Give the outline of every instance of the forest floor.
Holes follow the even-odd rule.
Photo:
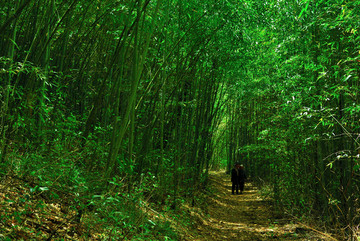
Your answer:
[[[337,240],[326,233],[322,232],[317,229],[301,223],[281,213],[274,210],[270,200],[264,200],[260,194],[258,189],[251,183],[246,183],[244,193],[237,195],[231,195],[231,183],[228,175],[223,172],[212,172],[210,178],[210,184],[214,194],[210,196],[203,215],[198,215],[197,226],[197,235],[190,238],[189,240],[235,240],[239,241],[274,240],[322,240],[326,241],[331,240]]]
[[[171,230],[178,234],[170,240],[200,241],[205,240],[209,241],[224,240],[251,241],[262,240],[291,240],[330,241],[337,240],[329,234],[311,225],[303,224],[280,211],[276,211],[271,202],[260,195],[260,191],[250,182],[246,183],[244,193],[240,195],[232,195],[229,176],[222,172],[211,172],[209,188],[203,194],[202,198],[197,200],[194,206],[183,203],[176,212],[157,212],[149,207],[147,212],[149,218],[153,218],[154,222],[158,219],[171,223]],[[77,212],[68,206],[64,199],[57,199],[57,202],[49,200],[51,191],[43,187],[29,187],[30,183],[16,178],[7,177],[0,180],[0,240],[63,240],[103,240],[108,237],[105,233],[105,228],[97,227],[101,224],[94,224],[84,221],[77,220]],[[149,239],[136,238],[129,236],[125,240],[168,240],[166,232],[159,230],[157,235]],[[182,213],[181,217],[176,213]]]

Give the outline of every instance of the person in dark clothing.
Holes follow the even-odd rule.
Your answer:
[[[240,165],[238,173],[239,173],[239,184],[240,194],[242,194],[244,189],[245,180],[247,179],[246,174],[244,168],[244,166],[242,165]]]
[[[232,191],[232,193],[233,195],[236,189],[236,194],[239,194],[239,183],[240,185],[239,179],[240,181],[239,176],[240,178],[239,174],[240,166],[237,162],[231,172]]]
[[[236,190],[236,194],[239,194],[239,188],[240,190],[240,194],[243,192],[244,188],[244,184],[247,177],[246,176],[243,165],[236,163],[234,168],[232,170],[231,174],[232,190],[232,194],[235,194],[235,190]]]

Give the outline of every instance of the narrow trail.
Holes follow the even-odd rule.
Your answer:
[[[214,188],[214,195],[210,197],[207,207],[205,211],[206,215],[197,228],[200,237],[195,240],[235,240],[239,241],[272,240],[331,240],[336,240],[329,235],[307,226],[297,223],[290,219],[276,213],[273,209],[270,201],[263,200],[255,186],[250,183],[246,183],[244,193],[239,195],[231,195],[231,183],[228,176],[223,172],[212,172],[210,177],[212,190]]]

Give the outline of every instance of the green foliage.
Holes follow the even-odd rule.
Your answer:
[[[38,183],[31,189],[36,193],[43,193],[51,199],[61,199],[60,191],[71,196],[69,206],[76,212],[80,207],[87,210],[89,201],[95,204],[98,214],[96,221],[109,225],[108,234],[112,237],[133,237],[138,239],[177,238],[166,221],[148,221],[140,203],[147,201],[166,206],[165,210],[177,210],[184,202],[194,202],[200,194],[196,191],[205,185],[209,168],[228,168],[238,161],[243,163],[251,176],[267,182],[273,188],[276,201],[297,213],[313,213],[328,220],[339,219],[345,226],[358,221],[359,165],[358,151],[359,113],[359,3],[355,1],[234,1],[117,1],[18,1],[8,0],[0,3],[0,119],[0,175],[12,174],[22,178],[29,177]]]
[[[357,120],[359,66],[358,62],[359,50],[353,40],[359,38],[357,31],[359,25],[353,21],[353,17],[359,15],[355,2],[319,1],[304,1],[296,3],[277,2],[259,3],[259,8],[271,5],[272,9],[261,15],[256,15],[252,17],[263,20],[262,24],[255,24],[246,29],[248,36],[248,61],[244,61],[242,68],[246,74],[235,76],[239,84],[231,85],[229,91],[236,99],[229,105],[227,125],[228,151],[229,163],[239,161],[244,162],[249,172],[255,179],[264,180],[271,183],[273,197],[280,204],[285,206],[296,215],[306,215],[310,213],[321,216],[323,221],[340,220],[337,225],[359,223],[359,217],[356,213],[359,186],[354,169],[357,170],[359,160],[357,154],[358,145],[357,134],[359,127]]]

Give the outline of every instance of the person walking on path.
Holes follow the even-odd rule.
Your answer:
[[[242,194],[244,190],[245,181],[247,178],[244,168],[244,166],[242,165],[239,166],[239,172],[238,170],[239,176],[239,184],[240,194]]]
[[[238,163],[237,162],[231,172],[232,191],[232,194],[235,194],[235,190],[236,190],[236,194],[239,194],[240,175],[239,176],[240,164]]]
[[[244,166],[239,164],[237,162],[232,170],[231,174],[232,190],[232,194],[235,194],[235,190],[236,190],[236,194],[239,194],[239,189],[241,194],[243,193],[245,181],[247,177],[244,169]]]

